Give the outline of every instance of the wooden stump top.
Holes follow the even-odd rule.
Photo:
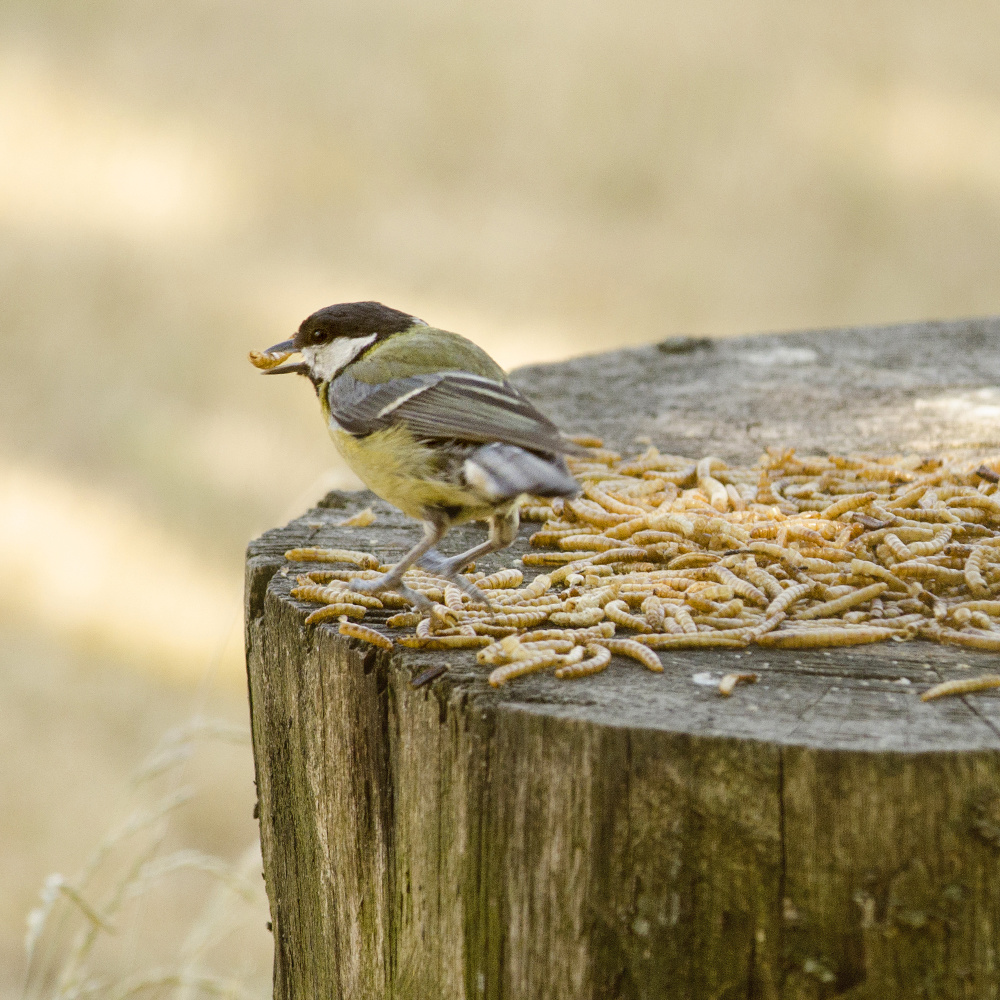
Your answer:
[[[972,457],[1000,449],[1000,319],[949,323],[745,337],[728,340],[672,338],[655,345],[518,370],[512,379],[567,431],[602,435],[607,445],[628,454],[643,450],[634,438],[646,436],[662,450],[697,458],[710,453],[732,462],[751,463],[767,445],[795,446],[799,452],[947,452]],[[448,672],[429,686],[445,701],[459,693],[501,711],[521,711],[555,719],[835,750],[908,752],[1000,749],[1000,697],[989,695],[921,703],[918,694],[934,683],[996,668],[997,656],[920,641],[886,643],[830,650],[687,650],[660,654],[666,672],[656,676],[617,656],[603,675],[568,683],[544,673],[522,678],[499,690],[491,689],[472,652],[426,652],[398,649],[393,663],[414,677],[431,665],[448,664]],[[344,547],[373,551],[385,562],[395,561],[420,535],[420,527],[369,493],[333,493],[302,517],[252,542],[248,554],[248,616],[260,616],[265,592],[292,607],[301,621],[309,606],[291,600],[282,552],[297,545]],[[761,680],[725,700],[708,681],[729,671],[757,671]],[[533,526],[524,524],[515,547],[479,563],[487,571],[509,564],[525,551]],[[449,533],[444,550],[459,551],[482,537],[483,525],[469,525]],[[370,527],[337,528],[337,522],[369,505],[378,517]],[[336,624],[317,627],[335,634]]]

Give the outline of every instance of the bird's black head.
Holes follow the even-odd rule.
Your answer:
[[[294,349],[317,348],[339,338],[375,338],[403,331],[420,321],[413,316],[373,301],[334,304],[316,311],[303,321],[293,339]]]
[[[415,317],[373,301],[333,304],[312,314],[303,321],[293,338],[275,345],[266,351],[270,354],[300,353],[303,361],[269,369],[266,374],[296,373],[306,375],[318,386],[338,373],[369,346],[381,338],[404,331],[415,325],[427,325]]]

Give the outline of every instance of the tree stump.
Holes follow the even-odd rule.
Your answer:
[[[418,537],[419,527],[368,494],[331,493],[317,509],[250,544],[247,563],[246,644],[264,865],[275,939],[275,998],[678,998],[995,998],[1000,996],[1000,698],[990,694],[922,703],[917,695],[931,683],[997,667],[997,656],[915,642],[826,650],[707,650],[664,653],[662,676],[617,659],[602,675],[569,684],[540,673],[493,691],[471,652],[382,651],[338,635],[335,626],[304,627],[306,607],[290,599],[282,551],[304,544],[367,548],[391,562]],[[708,341],[689,339],[520,370],[513,379],[567,430],[601,434],[612,448],[640,451],[633,438],[646,435],[663,450],[749,462],[768,444],[796,445],[800,451],[966,451],[969,456],[1000,448],[1000,319]],[[760,673],[761,682],[726,699],[691,678],[735,669]],[[345,516],[370,504],[379,517],[371,528],[336,528]],[[481,526],[468,526],[445,542],[455,552],[480,535]],[[413,677],[438,664],[449,669],[429,685],[412,688]],[[513,551],[480,565],[489,571],[526,550],[526,528]]]

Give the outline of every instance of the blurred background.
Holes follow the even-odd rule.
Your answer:
[[[162,793],[132,778],[168,731],[198,717],[222,720],[237,737],[197,740],[172,778],[193,791],[161,831],[173,846],[253,869],[253,789],[242,670],[241,597],[243,551],[248,538],[301,512],[328,488],[355,483],[337,461],[305,383],[260,378],[245,353],[285,338],[311,310],[338,301],[372,297],[474,338],[508,367],[688,333],[708,336],[1000,312],[1000,59],[1000,6],[976,2],[795,4],[786,0],[602,3],[584,0],[513,0],[501,5],[435,0],[339,0],[276,5],[246,0],[5,0],[0,15],[0,325],[4,348],[0,424],[0,998],[22,995],[24,919],[52,871],[71,879],[139,797],[152,809]],[[180,886],[149,895],[115,927],[115,948],[88,958],[98,979],[171,965],[219,881],[192,864]],[[235,906],[248,929],[211,960],[252,996],[268,995],[270,942],[257,870]],[[56,940],[30,988],[48,996],[64,953]]]

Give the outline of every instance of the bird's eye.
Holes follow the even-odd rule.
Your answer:
[[[325,343],[328,339],[327,334],[321,330],[314,330],[311,336],[311,340],[313,344],[318,345]]]

